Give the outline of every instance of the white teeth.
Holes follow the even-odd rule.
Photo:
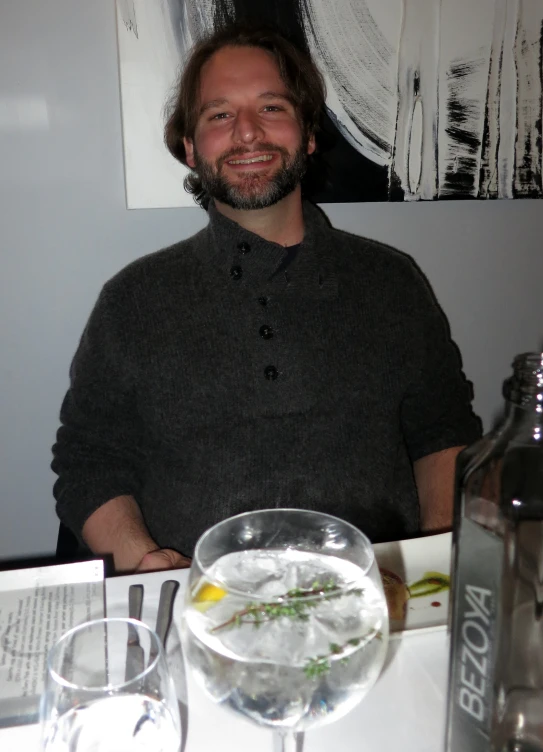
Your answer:
[[[272,160],[273,156],[271,155],[264,155],[262,156],[248,159],[242,160],[244,159],[236,160],[229,160],[229,164],[249,164],[257,162],[263,162]]]

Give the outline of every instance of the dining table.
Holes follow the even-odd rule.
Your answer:
[[[299,735],[298,752],[387,752],[392,749],[407,752],[443,752],[445,745],[445,732],[449,639],[445,626],[431,631],[417,630],[397,632],[390,638],[386,661],[379,679],[360,704],[339,720]],[[185,592],[188,581],[188,569],[110,577],[105,580],[106,611],[108,616],[128,616],[128,591],[131,584],[142,584],[144,588],[142,620],[154,629],[161,585],[164,581],[174,579],[179,583],[173,607],[173,620],[167,644],[167,653],[179,700],[182,725],[181,752],[241,752],[255,750],[272,752],[274,747],[272,729],[259,726],[213,703],[204,693],[184,664],[179,637]],[[0,729],[0,752],[32,752],[40,747],[40,730],[37,724]]]

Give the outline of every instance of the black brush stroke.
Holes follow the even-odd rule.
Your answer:
[[[476,119],[478,112],[476,104],[463,96],[466,86],[466,80],[480,69],[480,61],[471,61],[459,60],[452,64],[447,72],[448,86],[447,111],[448,124],[445,130],[451,141],[459,147],[459,154],[449,159],[440,193],[440,198],[451,199],[466,199],[473,198],[477,187],[478,171],[478,156],[481,145],[481,139],[470,125]]]
[[[279,0],[215,0],[214,9],[214,24],[215,28],[238,22],[242,22],[252,25],[266,26],[280,30],[282,34],[295,44],[306,51],[308,50],[303,28],[302,7],[300,0],[290,0],[286,2]]]
[[[534,149],[539,155],[538,166],[541,159],[541,137],[542,127],[541,108],[543,104],[543,98],[540,102],[540,116],[534,123],[537,135],[534,143],[531,133],[531,129],[527,129],[526,137],[523,145],[522,155],[519,160],[519,149],[515,149],[515,158],[520,161],[515,166],[515,179],[513,189],[513,198],[539,198],[543,195],[542,186],[542,177],[541,168],[533,170],[531,156]],[[539,43],[539,71],[540,79],[543,83],[542,52],[543,38],[543,23]],[[527,40],[523,39],[521,47],[521,54],[526,56],[529,52],[529,46]],[[519,117],[523,115],[519,111]]]
[[[540,116],[537,122],[538,134],[537,146],[540,152],[543,152],[543,21],[542,21],[540,33],[539,64],[539,73],[542,86],[542,96]]]
[[[543,21],[542,21],[540,33],[539,46],[539,73],[542,90],[542,94],[540,110],[540,115],[536,123],[537,132],[536,147],[541,158],[543,154]],[[540,197],[543,196],[543,173],[540,176]]]

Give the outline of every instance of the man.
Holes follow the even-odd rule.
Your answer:
[[[310,59],[277,34],[230,28],[197,45],[186,67],[165,135],[170,152],[193,170],[187,185],[210,214],[210,224],[194,237],[132,263],[104,286],[72,364],[70,388],[64,402],[52,468],[60,475],[55,488],[58,516],[96,553],[113,553],[116,569],[128,571],[187,566],[197,538],[207,527],[228,516],[257,508],[288,506],[317,509],[345,518],[365,531],[374,541],[406,537],[450,527],[454,462],[460,448],[478,437],[478,423],[471,412],[467,387],[443,316],[414,262],[399,252],[331,228],[319,210],[301,199],[301,178],[314,152],[325,91],[320,76]]]

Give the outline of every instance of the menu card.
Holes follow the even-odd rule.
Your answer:
[[[38,722],[39,703],[46,676],[48,652],[64,632],[79,624],[89,620],[103,617],[105,611],[104,563],[101,559],[81,562],[0,572],[0,727]]]

